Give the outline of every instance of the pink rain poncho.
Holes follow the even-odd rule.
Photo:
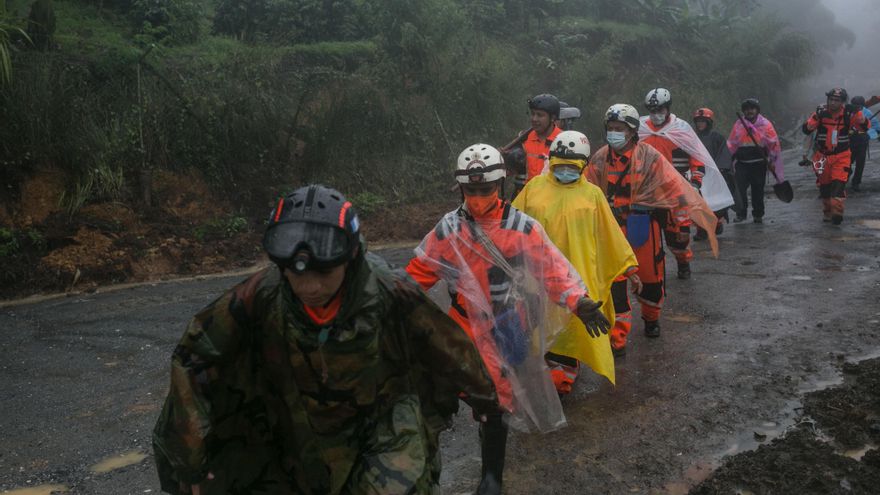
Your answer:
[[[734,124],[727,142],[728,149],[733,156],[740,147],[755,145],[747,132],[750,130],[759,147],[764,148],[767,152],[767,157],[775,172],[776,182],[780,183],[784,181],[784,170],[781,146],[777,133],[771,122],[762,115],[758,114],[755,122],[751,123],[744,119],[738,119]],[[748,130],[743,126],[743,121],[748,126]]]
[[[708,205],[713,211],[719,211],[734,204],[734,201],[723,177],[718,168],[716,163],[689,124],[684,120],[677,118],[674,114],[670,114],[670,121],[662,128],[656,131],[652,130],[647,124],[649,116],[642,117],[639,132],[640,140],[652,135],[660,136],[667,139],[678,147],[704,164],[705,171],[700,192]]]

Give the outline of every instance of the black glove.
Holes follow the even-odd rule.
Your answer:
[[[578,302],[575,313],[578,318],[582,321],[591,337],[596,338],[603,334],[607,334],[611,324],[599,309],[603,303],[594,301],[588,297],[584,297]]]

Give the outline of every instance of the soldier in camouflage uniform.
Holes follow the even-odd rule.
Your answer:
[[[375,256],[366,254],[355,212],[338,192],[322,186],[307,186],[283,198],[273,212],[263,243],[274,264],[233,288],[195,316],[173,354],[170,391],[154,431],[153,443],[162,489],[173,494],[298,494],[435,493],[440,476],[438,433],[447,427],[461,397],[477,411],[498,411],[495,389],[469,337],[401,272],[393,271]]]

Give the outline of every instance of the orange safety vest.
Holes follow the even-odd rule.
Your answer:
[[[542,173],[545,165],[545,160],[548,158],[550,147],[553,141],[562,130],[554,125],[554,128],[546,139],[541,139],[534,130],[530,131],[523,143],[523,148],[526,154],[527,177],[527,181]]]

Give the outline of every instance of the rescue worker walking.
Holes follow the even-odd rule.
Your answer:
[[[742,222],[747,218],[748,208],[748,191],[751,187],[752,209],[753,223],[762,223],[765,212],[764,201],[764,190],[767,172],[772,170],[777,184],[784,181],[784,168],[780,141],[772,123],[761,114],[760,102],[754,98],[747,98],[740,104],[744,119],[739,119],[734,123],[727,141],[727,146],[733,158],[736,181],[736,189],[739,195],[739,205],[734,222]]]
[[[735,190],[735,182],[732,167],[732,159],[726,144],[726,140],[722,134],[714,129],[714,112],[708,108],[700,108],[694,112],[693,117],[694,126],[698,137],[714,160],[734,200],[734,207],[736,211],[737,197]],[[716,216],[719,220],[716,230],[716,235],[720,235],[723,231],[723,225],[729,221],[728,207],[716,212]],[[693,240],[704,240],[708,238],[704,229],[698,227],[698,231]]]
[[[529,183],[512,205],[539,221],[550,239],[568,259],[586,284],[589,293],[603,302],[602,311],[610,322],[614,321],[614,306],[611,297],[611,286],[616,278],[626,275],[636,279],[637,262],[631,248],[622,233],[600,189],[586,180],[583,173],[590,155],[590,143],[585,135],[576,131],[562,131],[553,142],[549,154],[549,173],[537,177]],[[561,394],[569,393],[578,374],[580,363],[585,363],[597,373],[615,382],[613,360],[609,341],[605,336],[590,340],[579,320],[572,318],[565,330],[557,339],[547,356],[556,389]]]
[[[554,124],[560,115],[560,102],[555,96],[548,94],[540,94],[528,100],[531,129],[523,142],[523,148],[526,154],[527,172],[527,182],[542,173],[546,164],[551,143],[562,130]]]
[[[608,109],[605,116],[606,140],[608,144],[592,155],[586,173],[587,179],[602,190],[620,227],[628,240],[638,260],[638,277],[630,280],[641,304],[645,335],[652,338],[659,337],[661,309],[665,298],[665,261],[661,222],[672,222],[674,228],[693,221],[706,230],[713,252],[717,254],[717,241],[714,234],[717,220],[710,206],[657,149],[639,140],[640,117],[636,109],[628,104],[615,104]],[[619,279],[611,286],[616,315],[615,324],[611,332],[611,344],[616,355],[624,354],[632,320],[626,278]],[[688,232],[679,228],[676,236],[687,236]]]
[[[859,127],[865,125],[865,118],[861,111],[847,105],[848,97],[846,90],[842,88],[834,88],[826,93],[826,105],[819,106],[803,125],[802,130],[807,136],[815,132],[812,162],[823,205],[823,221],[838,225],[842,223],[846,196],[845,187],[851,168],[851,134],[855,133]]]
[[[550,145],[561,130],[556,123],[560,121],[561,103],[555,96],[548,94],[539,94],[528,100],[530,123],[530,128],[519,133],[517,137],[500,150],[505,159],[507,169],[513,176],[514,185],[511,198],[515,198],[529,180],[543,173],[545,167]],[[518,150],[522,150],[523,160]],[[571,114],[566,117],[572,119]]]
[[[671,113],[671,93],[663,88],[654,88],[645,96],[645,105],[651,114],[647,117],[642,117],[638,131],[641,141],[657,149],[704,198],[713,210],[718,211],[733,204],[733,200],[721,174],[712,158],[689,124]],[[667,219],[664,226],[667,237],[667,242],[678,263],[678,279],[689,279],[691,275],[690,262],[693,256],[690,246],[690,220],[680,223]]]
[[[591,300],[584,284],[571,265],[549,240],[538,222],[500,199],[505,175],[502,156],[498,150],[486,144],[476,144],[465,149],[458,157],[456,174],[464,204],[445,215],[421,243],[406,270],[426,290],[443,280],[451,298],[450,314],[473,339],[496,386],[501,406],[508,414],[492,414],[480,427],[482,462],[482,476],[477,494],[499,494],[501,489],[509,421],[519,428],[549,431],[565,424],[561,404],[543,360],[547,347],[562,330],[567,320],[544,324],[548,300],[567,309],[567,319],[574,312],[594,339],[606,334],[610,325],[600,310],[601,303]]]
[[[273,264],[227,291],[193,318],[172,356],[170,390],[153,433],[153,446],[162,489],[170,494],[262,494],[435,493],[440,478],[439,433],[448,426],[461,396],[481,416],[499,410],[494,386],[472,342],[456,323],[439,309],[402,271],[394,272],[382,261],[366,251],[355,210],[337,190],[312,184],[282,198],[272,213],[262,244]]]
[[[864,116],[864,123],[857,126],[855,131],[851,138],[852,151],[851,166],[853,170],[851,186],[851,190],[859,193],[870,140],[876,138],[878,129],[880,125],[877,121],[877,119],[865,105],[866,101],[863,96],[856,96],[852,98],[852,104],[855,110],[861,111]]]

